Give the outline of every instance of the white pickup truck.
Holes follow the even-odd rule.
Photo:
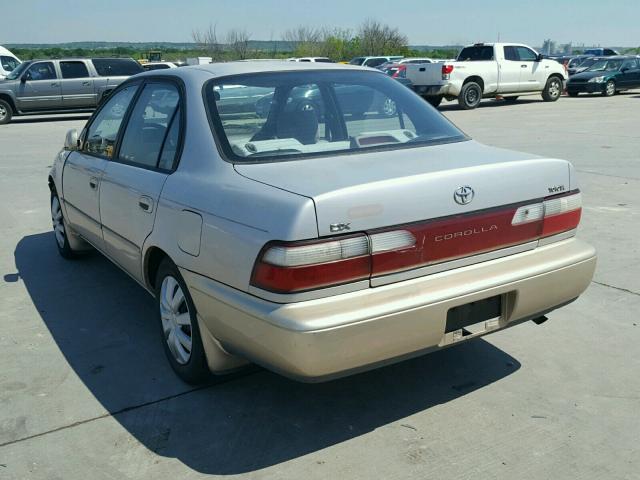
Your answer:
[[[434,106],[439,105],[443,98],[450,100],[457,99],[462,109],[472,109],[477,107],[482,99],[500,96],[504,97],[506,101],[513,102],[521,95],[541,94],[545,101],[555,101],[560,97],[567,74],[564,66],[553,60],[545,59],[533,49],[525,45],[506,43],[481,43],[464,47],[455,62],[407,65],[406,78],[412,82],[414,90]]]

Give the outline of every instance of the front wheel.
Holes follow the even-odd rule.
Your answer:
[[[606,82],[605,88],[603,94],[604,96],[609,97],[614,96],[616,92],[616,86],[614,80],[610,80]]]
[[[552,102],[557,101],[560,97],[562,93],[562,80],[558,77],[553,76],[549,78],[542,93],[542,97],[545,102]]]
[[[461,108],[466,110],[473,109],[478,107],[482,99],[482,90],[479,84],[475,82],[467,82],[462,88],[460,94],[458,98],[458,102]]]
[[[210,376],[200,332],[197,320],[196,309],[185,283],[176,266],[168,259],[164,259],[159,267],[156,278],[156,299],[160,323],[162,341],[165,353],[172,368],[183,381],[192,384],[202,383]]]
[[[10,104],[3,100],[0,100],[0,125],[3,124],[9,124],[12,118],[12,110]]]

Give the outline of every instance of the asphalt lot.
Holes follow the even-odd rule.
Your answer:
[[[426,479],[545,479],[638,479],[640,444],[640,224],[640,92],[633,92],[610,98],[566,98],[549,105],[536,97],[511,105],[489,100],[472,112],[445,103],[441,110],[473,138],[492,145],[572,160],[583,191],[584,212],[579,235],[598,247],[599,262],[594,282],[580,300],[552,314],[545,325],[527,324],[424,357],[338,381],[315,385],[299,384],[260,369],[197,389],[179,382],[166,362],[154,323],[153,300],[140,287],[98,254],[70,263],[58,257],[50,224],[46,172],[68,129],[82,127],[87,116],[77,115],[44,119],[23,118],[0,128],[0,363],[0,479],[79,479],[198,478],[207,475],[268,479]]]

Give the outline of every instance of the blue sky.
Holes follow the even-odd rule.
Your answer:
[[[478,41],[496,41],[499,34],[502,41],[517,41],[539,46],[546,37],[565,44],[566,42],[635,47],[640,45],[640,0],[485,0],[478,2],[460,2],[423,0],[381,1],[349,0],[157,0],[150,1],[130,0],[56,0],[2,0],[0,27],[0,43],[52,43],[74,41],[159,41],[190,42],[193,28],[206,28],[211,21],[223,35],[231,27],[245,28],[255,40],[280,39],[283,31],[300,24],[338,27],[355,29],[364,18],[374,18],[400,28],[408,37],[411,44],[462,44]]]

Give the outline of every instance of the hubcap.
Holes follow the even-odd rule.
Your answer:
[[[609,82],[606,87],[608,96],[609,95],[613,95],[615,92],[615,86],[613,82]]]
[[[66,234],[63,219],[61,208],[59,200],[57,196],[52,198],[51,207],[51,214],[54,233],[58,244],[60,248],[64,248]]]
[[[467,103],[472,104],[476,103],[477,102],[479,97],[478,92],[474,89],[469,89],[466,94]]]
[[[4,120],[4,119],[7,115],[7,111],[5,107],[2,105],[0,105],[0,120]]]
[[[549,88],[549,92],[552,97],[555,97],[560,95],[560,86],[558,81],[557,80],[551,82]]]
[[[161,287],[160,298],[160,312],[164,336],[168,346],[175,360],[180,364],[186,364],[190,359],[192,347],[192,328],[190,315],[184,293],[176,279],[172,276],[168,276],[163,279]]]
[[[392,116],[396,114],[397,110],[396,103],[392,100],[387,98],[384,102],[383,107],[383,111],[386,116]]]

